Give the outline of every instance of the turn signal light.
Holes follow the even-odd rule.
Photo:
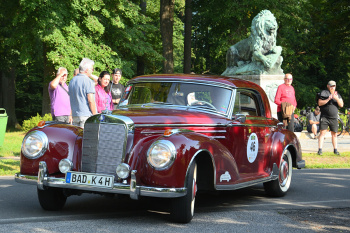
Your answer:
[[[38,127],[42,127],[45,126],[45,121],[43,121],[45,120],[41,121],[38,123]]]
[[[173,129],[167,129],[166,131],[165,129],[164,136],[169,136],[173,133],[172,130]]]

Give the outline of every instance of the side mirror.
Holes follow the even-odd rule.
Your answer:
[[[282,129],[284,128],[284,124],[282,122],[278,122],[280,123],[277,123],[277,128],[281,130]]]
[[[242,114],[236,114],[235,116],[235,120],[240,121],[242,123],[244,123],[246,120],[246,116]]]

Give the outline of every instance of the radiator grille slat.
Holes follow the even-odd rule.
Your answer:
[[[117,165],[121,163],[124,152],[124,148],[126,137],[126,129],[125,125],[121,124],[108,124],[86,123],[84,127],[82,161],[82,171],[85,172],[96,173],[111,174],[115,174],[116,169]]]

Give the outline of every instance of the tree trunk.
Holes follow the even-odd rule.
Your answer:
[[[145,73],[145,61],[144,56],[138,56],[137,59],[137,75],[144,75]],[[142,14],[146,15],[146,6],[147,8],[146,0],[140,0],[141,15]]]
[[[192,0],[186,0],[185,7],[185,27],[184,46],[184,65],[183,72],[186,73],[191,73],[191,45],[192,25],[192,10],[191,3],[192,5]]]
[[[176,0],[160,0],[160,28],[162,40],[163,48],[163,56],[165,60],[163,62],[163,72],[166,73],[173,73],[174,71],[173,49],[173,34],[174,12],[174,1]]]
[[[15,80],[16,76],[15,69],[11,68],[8,76],[3,70],[0,75],[2,76],[0,78],[1,82],[0,107],[5,108],[8,118],[7,127],[16,128],[14,127],[18,124],[15,111]]]
[[[44,42],[43,47],[43,56],[44,60],[43,64],[44,68],[43,75],[43,87],[42,106],[42,116],[44,116],[46,114],[51,112],[50,101],[50,99],[48,91],[48,85],[50,81],[50,77],[51,79],[54,75],[54,70],[53,68],[48,66],[49,63],[47,62],[46,51],[46,46]]]

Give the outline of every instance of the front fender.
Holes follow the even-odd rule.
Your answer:
[[[20,163],[21,161],[20,173],[26,175],[37,175],[39,168],[39,162],[42,161],[46,162],[48,170],[48,174],[52,174],[59,173],[58,165],[61,159],[66,158],[70,159],[73,163],[73,170],[80,170],[80,162],[82,138],[82,129],[78,127],[66,124],[51,124],[41,128],[37,127],[33,128],[30,132],[35,131],[40,131],[44,132],[47,136],[48,140],[48,148],[44,154],[44,155],[36,159],[29,159],[23,155],[21,150]]]
[[[226,172],[231,173],[231,182],[233,182],[239,178],[239,175],[237,165],[232,155],[221,143],[216,140],[204,135],[191,132],[187,132],[185,133],[179,133],[168,136],[162,136],[148,140],[144,139],[142,143],[146,143],[140,151],[138,148],[142,147],[136,145],[134,149],[138,150],[139,154],[138,156],[132,155],[131,158],[139,160],[138,162],[130,161],[133,165],[137,164],[137,167],[133,166],[138,172],[140,181],[143,185],[147,185],[161,187],[184,187],[185,178],[191,163],[196,158],[205,155],[207,155],[211,157],[212,164],[216,182],[220,180],[220,176]],[[167,140],[173,143],[176,149],[176,158],[172,166],[165,170],[156,170],[149,165],[147,161],[147,151],[151,144],[157,140]],[[132,150],[134,154],[136,151]]]

